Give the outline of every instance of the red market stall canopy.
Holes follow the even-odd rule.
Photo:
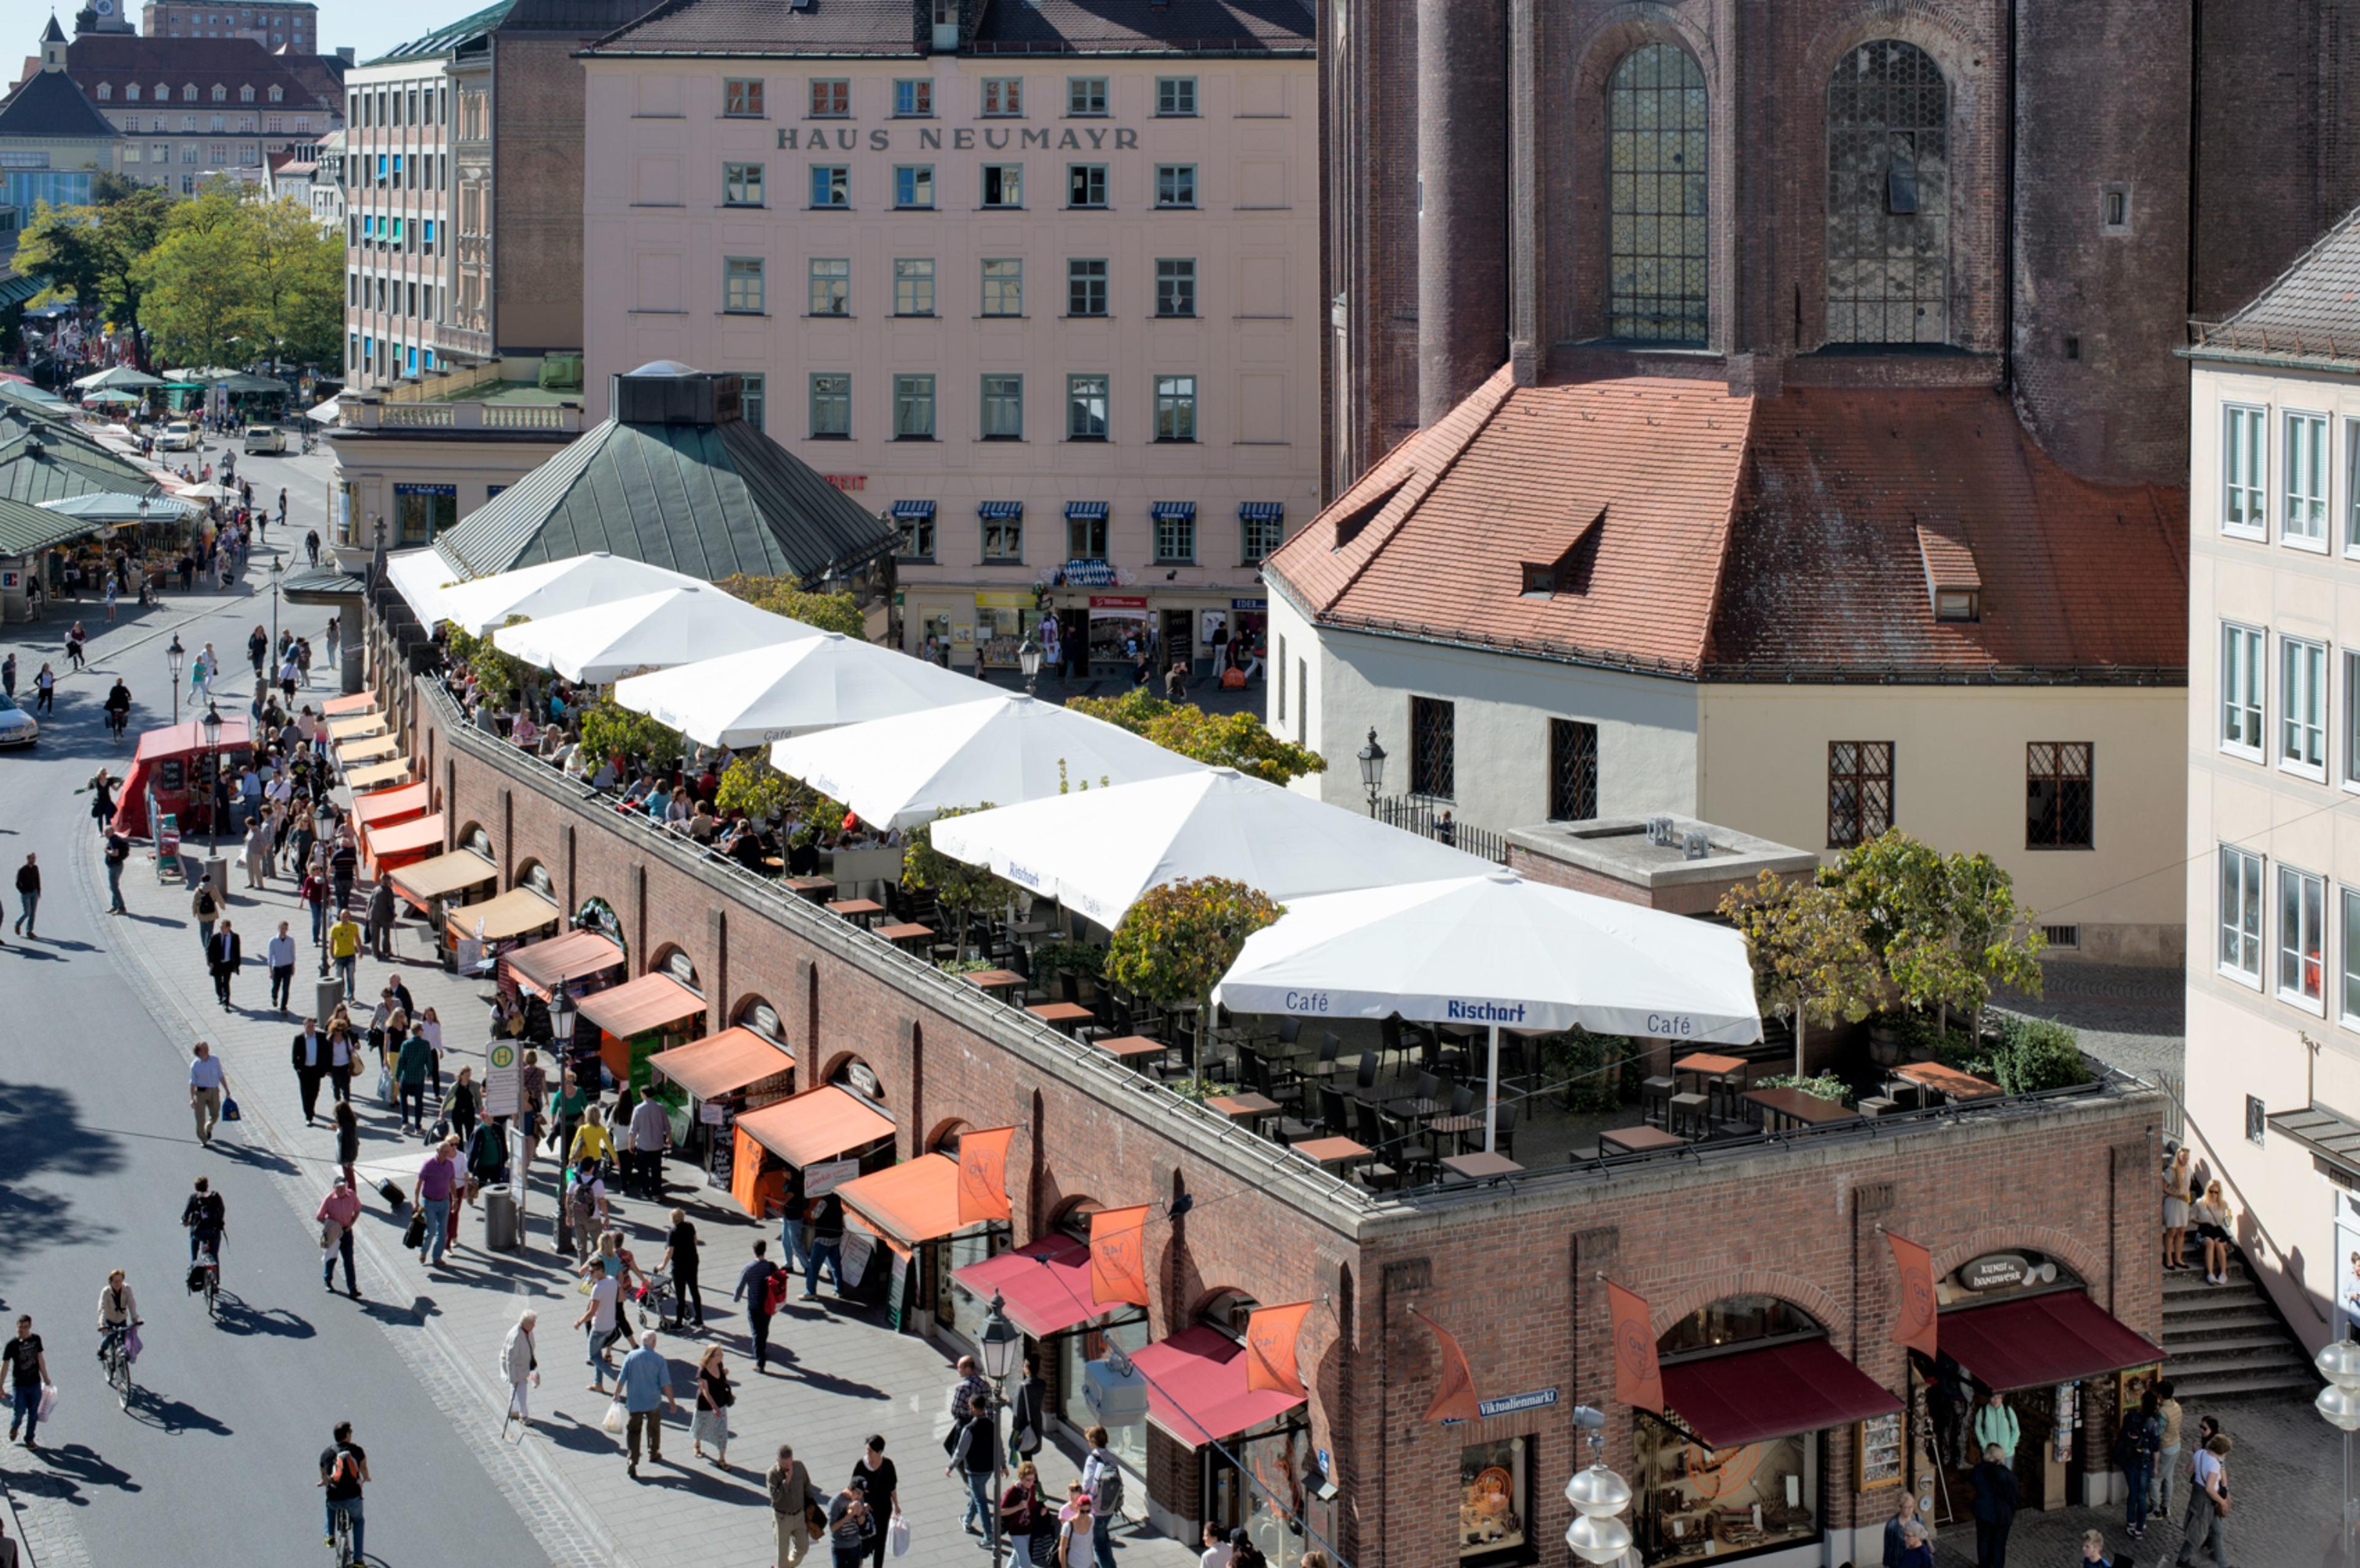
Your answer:
[[[825,1085],[738,1117],[735,1126],[789,1165],[801,1168],[836,1159],[847,1151],[861,1149],[892,1134],[894,1122],[858,1096],[836,1085]]]
[[[578,1006],[579,1015],[617,1039],[629,1039],[705,1013],[705,1000],[664,974],[650,973],[624,984],[584,996]]]
[[[442,850],[445,831],[445,819],[441,812],[421,818],[362,830],[360,837],[364,861],[371,877],[382,877],[393,868],[429,857]]]
[[[552,901],[530,887],[519,887],[479,903],[453,907],[447,909],[447,928],[457,940],[475,940],[480,924],[482,942],[502,942],[542,931],[559,920],[561,913]]]
[[[1661,1374],[1665,1402],[1679,1422],[1708,1446],[1717,1451],[1823,1429],[1900,1411],[1900,1400],[1863,1375],[1824,1339],[1808,1339],[1662,1366]]]
[[[672,1080],[697,1100],[713,1100],[793,1071],[794,1060],[789,1051],[744,1027],[734,1027],[712,1037],[660,1052],[650,1058],[649,1066],[657,1076]]]
[[[377,700],[371,692],[362,691],[328,700],[322,705],[320,712],[328,718],[348,717],[378,711]]]
[[[1980,1382],[2001,1392],[2057,1384],[2162,1362],[2166,1352],[2114,1318],[2081,1290],[2060,1290],[1941,1313],[1938,1321],[1939,1345]]]
[[[958,1162],[945,1155],[934,1152],[850,1181],[836,1190],[847,1205],[887,1238],[908,1247],[952,1235],[963,1228],[958,1217]]]
[[[242,752],[251,746],[251,727],[248,718],[222,715],[218,748],[207,742],[202,723],[195,721],[149,729],[141,735],[129,773],[124,781],[114,822],[117,830],[130,836],[148,836],[153,825],[148,821],[147,796],[153,790],[160,811],[181,815],[183,831],[189,829],[188,816],[196,762],[215,748],[225,754]]]
[[[497,867],[479,854],[462,849],[406,866],[394,872],[390,878],[394,892],[422,911],[429,909],[435,899],[451,898],[466,890],[497,880]]]
[[[423,815],[432,806],[430,786],[421,782],[377,790],[355,796],[352,812],[356,827],[364,829],[378,825],[388,825]]]
[[[1064,1235],[1051,1235],[1019,1248],[957,1269],[953,1278],[980,1300],[989,1301],[996,1292],[1002,1299],[1005,1315],[1030,1338],[1044,1339],[1128,1304],[1098,1305],[1094,1300],[1087,1245]]]
[[[546,997],[560,981],[577,981],[624,963],[624,953],[617,943],[595,931],[574,931],[510,953],[505,959],[510,974],[525,990],[535,996]]]
[[[1132,1354],[1129,1359],[1148,1383],[1148,1419],[1185,1447],[1197,1448],[1268,1421],[1306,1402],[1303,1398],[1279,1391],[1249,1389],[1245,1347],[1209,1327],[1197,1324]]]

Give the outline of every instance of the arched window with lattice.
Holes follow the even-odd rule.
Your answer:
[[[1942,343],[1948,341],[1948,90],[1941,70],[1926,52],[1905,40],[1878,39],[1862,45],[1841,57],[1830,81],[1827,113],[1828,153],[1826,274],[1827,342],[1864,343]]]
[[[1618,63],[1608,83],[1609,230],[1609,336],[1624,340],[1701,344],[1707,340],[1710,223],[1708,176],[1708,97],[1703,73],[1694,59],[1676,45],[1656,42],[1635,49]]]

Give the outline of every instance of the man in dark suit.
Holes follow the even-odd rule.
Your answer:
[[[227,920],[222,920],[216,927],[207,947],[208,962],[217,996],[224,1010],[231,1010],[231,983],[242,962],[242,945],[239,938]]]
[[[329,1041],[319,1030],[316,1018],[306,1017],[302,1030],[292,1036],[291,1064],[299,1079],[299,1091],[308,1127],[315,1124],[316,1100],[322,1079],[329,1067],[332,1052]]]
[[[1994,1443],[1985,1446],[1983,1460],[1972,1472],[1977,1539],[1977,1568],[2005,1568],[2007,1540],[2020,1498],[2016,1477],[2006,1462],[2006,1452]]]

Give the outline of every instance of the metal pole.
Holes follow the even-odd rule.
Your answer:
[[[1485,1152],[1496,1152],[1497,1116],[1499,1102],[1499,1085],[1501,1028],[1496,1021],[1489,1027],[1489,1053],[1485,1123]]]
[[[2352,1480],[2353,1433],[2347,1430],[2344,1434],[2343,1448],[2344,1454],[2343,1555],[2344,1568],[2355,1568],[2355,1507]]]
[[[1006,1473],[1006,1450],[1000,1440],[1000,1410],[1006,1407],[1005,1385],[1006,1377],[996,1378],[995,1403],[991,1414],[995,1449],[995,1466],[993,1488],[988,1522],[990,1532],[993,1568],[1001,1568],[1003,1540],[1000,1498],[1004,1489],[1001,1484]]]

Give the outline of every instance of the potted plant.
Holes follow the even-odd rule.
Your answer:
[[[1191,1066],[1198,1073],[1204,1070],[1214,1007],[1209,995],[1251,933],[1277,920],[1285,911],[1264,893],[1235,880],[1218,877],[1186,878],[1152,888],[1129,909],[1113,932],[1104,968],[1107,978],[1167,1007],[1192,1000],[1198,1004],[1197,1034]]]

